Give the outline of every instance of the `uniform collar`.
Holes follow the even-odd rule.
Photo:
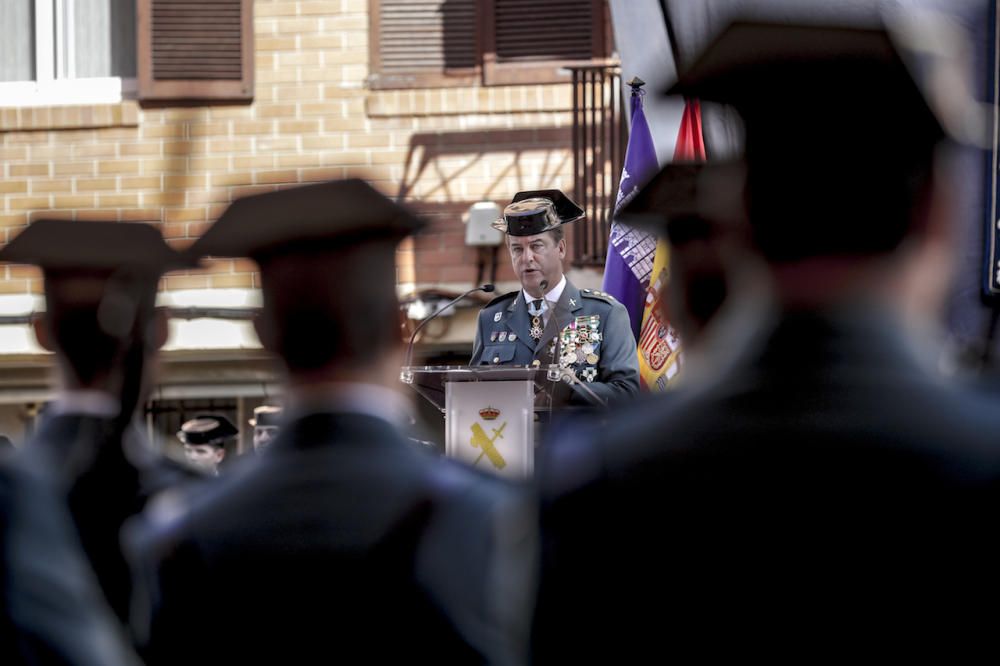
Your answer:
[[[62,391],[57,395],[50,408],[50,415],[72,415],[89,416],[101,418],[112,418],[118,415],[120,411],[120,403],[109,393],[103,391],[90,389]]]
[[[564,274],[562,275],[559,282],[548,292],[544,295],[544,299],[549,306],[558,303],[561,296],[568,282]],[[527,304],[536,299],[529,294],[522,288],[521,295]]]
[[[414,421],[412,408],[408,400],[398,392],[381,385],[356,382],[330,382],[305,394],[290,392],[287,407],[291,421],[309,414],[330,412],[361,414],[380,419],[400,428],[406,428]]]

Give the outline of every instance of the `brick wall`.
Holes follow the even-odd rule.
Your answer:
[[[143,109],[133,102],[105,106],[0,109],[0,226],[5,240],[45,212],[72,218],[157,222],[171,244],[189,245],[234,198],[293,184],[354,176],[364,177],[387,194],[410,202],[434,221],[430,231],[400,251],[400,283],[462,287],[476,279],[477,250],[464,247],[461,216],[473,202],[488,199],[504,204],[516,190],[546,187],[572,188],[569,124],[570,90],[568,85],[521,86],[392,91],[368,91],[368,4],[366,0],[258,0],[255,5],[256,91],[253,105]],[[252,261],[213,261],[209,270],[169,275],[164,282],[165,289],[257,286]],[[0,270],[0,293],[38,292],[40,284],[36,270],[8,265]],[[513,279],[506,256],[501,252],[501,279]]]

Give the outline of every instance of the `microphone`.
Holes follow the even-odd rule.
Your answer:
[[[409,367],[411,362],[413,350],[417,333],[428,323],[456,303],[473,293],[480,291],[487,293],[495,292],[495,285],[487,283],[469,290],[450,301],[447,305],[439,309],[421,321],[414,330],[410,338],[405,359],[405,366]]]

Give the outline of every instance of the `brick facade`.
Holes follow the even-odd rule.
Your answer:
[[[107,218],[158,223],[168,241],[178,246],[190,244],[235,197],[295,184],[354,176],[366,178],[388,195],[410,202],[434,221],[430,231],[400,250],[398,279],[403,286],[466,288],[476,279],[477,249],[465,247],[461,216],[473,202],[488,199],[504,204],[516,190],[540,187],[571,188],[570,118],[571,92],[568,84],[374,91],[368,89],[368,4],[366,0],[258,0],[255,4],[256,93],[253,104],[245,106],[142,108],[134,102],[98,106],[0,109],[0,225],[7,240],[44,211],[75,219]],[[164,289],[257,287],[252,261],[219,260],[206,271],[172,274],[164,279]],[[39,292],[39,273],[25,266],[0,267],[0,294]],[[499,280],[513,280],[506,256],[501,253]]]

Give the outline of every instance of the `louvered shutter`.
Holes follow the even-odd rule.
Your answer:
[[[374,43],[371,82],[374,87],[409,87],[419,85],[434,85],[449,81],[457,83],[470,83],[474,81],[479,64],[478,23],[477,0],[379,0],[370,4],[371,38]]]
[[[543,3],[536,0],[495,0],[494,33],[497,62],[544,60],[588,60],[595,56],[595,40],[599,38],[595,33],[595,4],[590,0],[547,0]]]
[[[490,8],[484,18],[483,81],[488,85],[534,83],[568,81],[569,77],[565,69],[567,65],[598,61],[609,56],[607,47],[609,43],[607,6],[605,0],[486,0]]]
[[[147,101],[188,100],[226,100],[251,101],[253,97],[253,63],[252,0],[137,0],[138,83],[140,100]]]

